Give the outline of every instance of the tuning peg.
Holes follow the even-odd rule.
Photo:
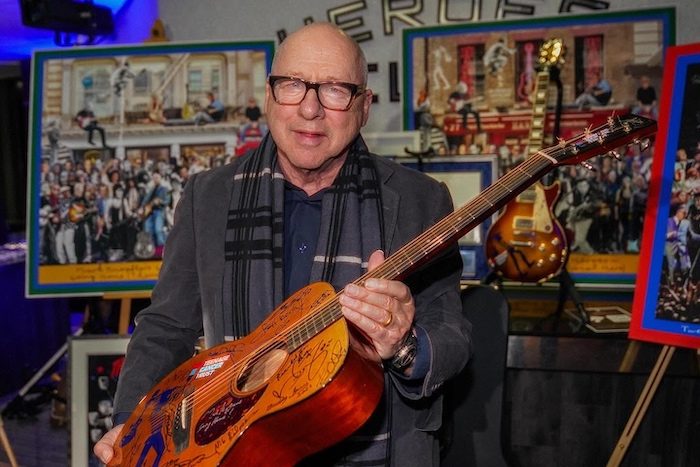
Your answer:
[[[598,170],[591,164],[587,161],[582,161],[581,164],[583,167],[590,171],[595,172]]]
[[[614,150],[607,152],[607,155],[616,159],[617,160],[622,160],[622,156],[621,155],[618,151]]]
[[[649,148],[650,144],[650,142],[648,138],[642,139],[644,140],[635,139],[634,138],[633,143],[637,145],[642,152]]]

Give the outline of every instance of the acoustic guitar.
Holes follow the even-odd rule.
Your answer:
[[[553,213],[552,208],[559,195],[559,181],[547,187],[538,181],[520,194],[508,204],[498,218],[491,226],[487,234],[485,244],[486,256],[489,266],[500,276],[514,281],[527,282],[540,282],[548,279],[559,273],[566,261],[568,249],[565,231]],[[540,48],[538,59],[539,69],[536,76],[531,124],[528,145],[528,158],[535,154],[543,145],[550,73],[562,60],[565,49],[561,40],[556,38],[545,41]]]
[[[127,421],[115,444],[115,455],[109,466],[188,466],[203,465],[288,466],[347,437],[367,420],[376,408],[383,389],[383,369],[350,346],[351,330],[343,317],[338,299],[343,292],[336,292],[328,283],[315,283],[302,289],[283,302],[262,324],[246,337],[205,350],[183,363],[159,382],[142,400]],[[656,132],[656,122],[638,116],[610,117],[608,124],[547,149],[540,150],[463,206],[390,255],[379,267],[359,277],[354,283],[361,286],[369,278],[402,279],[476,226],[532,183],[556,166],[576,163]]]

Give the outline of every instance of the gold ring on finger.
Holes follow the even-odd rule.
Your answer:
[[[384,327],[388,327],[391,323],[393,320],[393,314],[392,312],[388,312],[388,317],[385,322],[382,323],[383,328]]]

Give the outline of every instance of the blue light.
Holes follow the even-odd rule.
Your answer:
[[[34,28],[24,26],[21,21],[20,0],[0,0],[0,62],[12,62],[31,58],[32,49],[52,49],[56,48],[53,31]],[[95,4],[107,7],[112,10],[117,31],[114,37],[107,38],[102,44],[108,44],[132,42],[140,42],[146,38],[154,21],[157,17],[157,0],[94,0]]]
[[[97,0],[93,2],[99,5],[108,7],[112,10],[115,15],[119,12],[128,0]]]

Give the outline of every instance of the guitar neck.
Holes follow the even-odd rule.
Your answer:
[[[528,144],[528,157],[535,153],[543,146],[545,126],[546,107],[548,98],[548,93],[550,74],[548,69],[537,73],[536,80],[536,87],[534,93],[534,98],[531,123]]]
[[[525,190],[531,183],[549,171],[556,161],[544,152],[538,152],[492,184],[487,189],[460,208],[445,217],[433,226],[392,254],[377,268],[366,273],[353,282],[361,286],[368,278],[378,278],[392,280],[401,279],[439,253],[472,229],[476,227],[515,196]],[[322,303],[316,304],[320,307],[308,315],[306,320],[289,333],[286,340],[287,350],[291,352],[310,338],[342,317],[341,307],[338,301],[341,292]]]
[[[466,233],[476,227],[495,212],[556,166],[577,164],[597,155],[608,153],[630,142],[639,142],[656,131],[656,122],[636,115],[622,117],[611,115],[607,124],[594,129],[587,128],[582,134],[568,140],[560,140],[557,145],[538,151],[515,167],[466,204],[448,215],[391,255],[378,267],[364,274],[352,283],[362,286],[369,278],[400,280],[438,254]],[[287,338],[286,345],[292,350],[343,316],[338,300],[342,291],[330,296],[325,296],[312,305],[312,311]]]
[[[442,251],[449,245],[480,224],[514,197],[528,187],[531,183],[549,171],[554,164],[554,160],[542,152],[538,152],[495,182],[479,195],[463,206],[447,216],[390,256],[381,266],[358,279],[355,283],[361,285],[368,278],[400,279]]]

